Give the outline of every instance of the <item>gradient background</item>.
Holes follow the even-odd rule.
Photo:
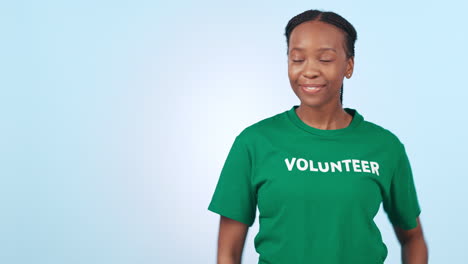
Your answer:
[[[219,217],[207,209],[228,151],[236,135],[248,125],[286,110],[299,103],[288,83],[284,28],[291,17],[308,9],[316,8],[336,12],[350,21],[358,31],[354,74],[344,85],[344,107],[356,108],[365,118],[393,131],[405,144],[412,166],[422,211],[421,219],[429,249],[430,263],[464,263],[467,257],[468,218],[466,114],[468,45],[466,11],[468,6],[460,1],[293,1],[272,3],[268,1],[164,1],[88,1],[5,1],[0,4],[0,92],[1,163],[0,170],[0,263],[129,263],[215,263]],[[386,263],[400,263],[400,247],[382,208],[375,219],[390,251]],[[243,254],[243,263],[258,263],[252,239],[258,231],[258,215],[255,224],[249,231]]]

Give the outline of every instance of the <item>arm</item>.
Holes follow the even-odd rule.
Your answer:
[[[393,225],[394,230],[399,241],[402,247],[401,251],[402,255],[402,264],[428,264],[428,249],[424,237],[419,217],[417,217],[417,227],[409,230],[405,230],[395,225]]]
[[[229,218],[220,215],[220,223],[219,232],[218,243],[217,264],[240,264],[244,245],[246,236],[248,231],[248,226],[245,224]]]

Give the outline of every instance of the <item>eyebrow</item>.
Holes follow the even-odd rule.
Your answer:
[[[336,54],[336,50],[333,48],[329,48],[324,47],[317,49],[318,51],[327,50],[331,50],[335,52]],[[291,49],[291,51],[295,50],[299,50],[301,51],[305,50],[303,48],[295,47]]]

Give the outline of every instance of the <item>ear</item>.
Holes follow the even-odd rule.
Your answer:
[[[352,75],[354,67],[354,56],[353,56],[349,58],[347,64],[345,75],[347,78],[351,78],[346,76],[350,75],[352,76]]]

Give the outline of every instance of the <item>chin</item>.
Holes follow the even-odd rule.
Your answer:
[[[299,94],[299,96],[296,92],[296,94],[299,99],[301,103],[301,104],[306,105],[310,107],[319,107],[326,104],[328,101],[327,99],[322,96],[314,96]]]
[[[306,99],[300,99],[301,104],[305,106],[307,106],[313,108],[318,108],[326,104],[325,103],[325,102],[321,100],[315,100],[308,98]]]
[[[294,92],[299,99],[301,103],[301,104],[314,108],[319,108],[325,105],[331,104],[330,103],[334,100],[335,100],[333,97],[326,93],[318,95],[312,95],[304,94],[301,90],[300,92],[299,88],[294,90]],[[338,96],[336,100],[340,101]]]

